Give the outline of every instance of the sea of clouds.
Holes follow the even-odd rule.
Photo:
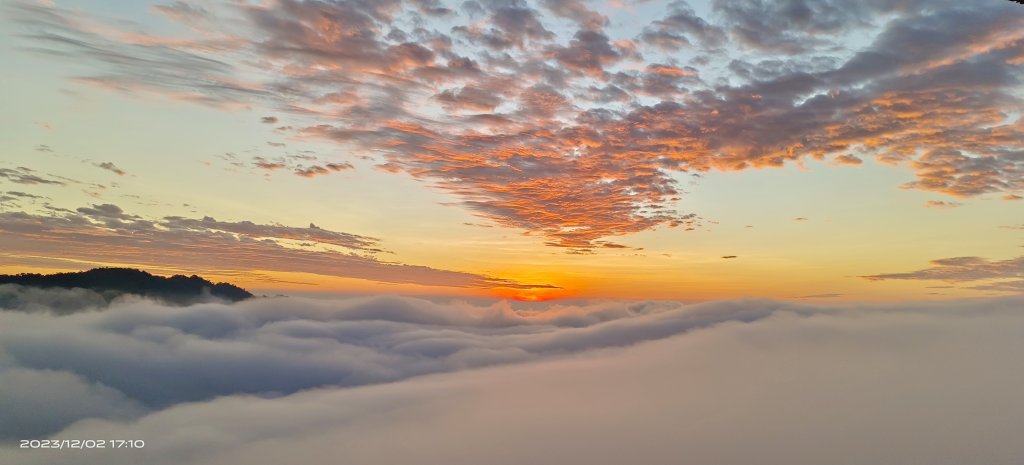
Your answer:
[[[273,464],[298,463],[390,464],[729,464],[1019,464],[1024,454],[1024,401],[1024,297],[934,303],[822,306],[763,300],[741,300],[688,304],[673,302],[610,302],[517,309],[504,302],[487,305],[391,297],[333,299],[263,298],[234,304],[208,303],[178,308],[136,298],[77,300],[65,291],[5,289],[10,309],[0,311],[0,464]],[[18,439],[144,439],[142,450],[24,450]]]

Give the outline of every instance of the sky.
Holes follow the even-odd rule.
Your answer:
[[[0,273],[45,272],[129,265],[160,274],[193,273],[271,295],[390,294],[537,301],[559,299],[706,300],[749,296],[814,302],[932,300],[1007,296],[1024,291],[1024,85],[1024,7],[1004,0],[751,1],[402,0],[143,2],[3,0],[0,4],[0,58],[4,63],[0,128]]]

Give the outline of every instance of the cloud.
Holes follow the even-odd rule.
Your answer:
[[[101,294],[91,290],[79,288],[67,289],[49,289],[13,284],[0,284],[0,309],[28,312],[42,312],[51,311],[57,314],[68,314],[90,309],[105,307],[109,301]]]
[[[438,0],[412,0],[411,3],[415,5],[420,11],[429,16],[446,16],[455,13],[452,9],[446,7]]]
[[[1006,292],[1020,294],[1024,294],[1024,280],[1011,280],[1009,281],[999,281],[986,284],[980,284],[972,287],[972,289],[987,291]]]
[[[717,47],[725,41],[725,34],[720,27],[712,24],[697,15],[692,8],[684,1],[674,1],[670,5],[668,14],[662,19],[655,21],[643,30],[639,37],[640,41],[667,51],[674,51],[693,45],[688,36],[696,37],[704,44],[710,47]]]
[[[504,39],[520,47],[524,47],[527,40],[542,41],[553,38],[554,34],[545,28],[542,22],[537,10],[524,6],[525,2],[497,2],[489,3],[492,7],[490,22]]]
[[[112,172],[119,176],[125,176],[126,172],[119,168],[112,162],[104,162],[102,163],[94,163],[94,166],[98,167],[105,170]]]
[[[959,257],[931,260],[932,267],[910,272],[869,275],[860,277],[873,281],[894,280],[939,280],[952,283],[999,280],[1001,281],[974,286],[974,289],[1019,292],[1024,289],[1024,256],[1003,260],[990,260],[979,257]]]
[[[234,233],[254,238],[274,238],[315,242],[329,244],[356,250],[362,250],[370,252],[379,252],[378,247],[379,239],[347,233],[326,230],[311,223],[305,228],[276,225],[262,225],[248,221],[230,222],[218,221],[210,217],[204,217],[198,220],[174,216],[166,217],[162,226],[172,230],[181,229],[197,231],[214,230]]]
[[[56,375],[35,398],[67,399],[103,378],[131,392],[187,393],[239,389],[243,391],[207,400],[131,410],[132,396],[108,391],[78,398],[83,405],[112,409],[81,414],[82,420],[45,437],[142,439],[146,448],[130,451],[24,451],[9,442],[0,448],[0,460],[21,465],[152,463],[229,465],[331,460],[340,456],[357,463],[545,463],[661,464],[685,455],[690,464],[781,463],[796,465],[851,463],[1011,464],[1024,453],[1014,434],[1024,426],[1024,409],[1017,400],[1024,375],[1017,367],[1024,328],[1020,298],[939,303],[860,306],[816,306],[754,301],[697,304],[602,304],[586,308],[551,308],[559,316],[569,310],[606,315],[582,326],[560,326],[544,310],[494,319],[487,307],[414,304],[425,312],[387,310],[401,304],[396,300],[364,312],[353,301],[256,301],[249,307],[207,305],[182,308],[150,308],[146,302],[68,317],[0,313],[5,328],[0,343],[14,365],[5,369]],[[402,381],[353,387],[328,386],[291,393],[243,394],[255,386],[303,381],[345,365],[370,373],[378,361],[398,373],[416,373],[415,366],[443,361],[443,371]],[[5,402],[27,391],[3,389],[0,396]],[[42,415],[60,406],[39,402]]]
[[[586,30],[579,30],[567,46],[555,49],[550,52],[553,58],[560,64],[570,70],[598,77],[603,75],[605,66],[621,59],[621,55],[611,46],[608,36],[598,31]]]
[[[145,410],[139,403],[127,398],[117,390],[98,384],[89,382],[81,377],[67,371],[39,370],[7,366],[5,362],[0,368],[0,387],[4,392],[0,397],[0,407],[5,413],[5,420],[0,426],[0,438],[6,439],[17,438],[40,437],[58,430],[79,419],[92,417],[129,419],[141,415]]]
[[[948,209],[962,206],[964,204],[960,202],[948,201],[930,200],[925,202],[924,206],[927,208]]]
[[[287,170],[300,177],[310,178],[356,168],[349,162],[323,162],[317,157],[304,152],[292,153],[272,159],[259,156],[252,157],[251,166],[258,169],[271,173],[281,170]],[[221,158],[234,167],[241,168],[247,166],[233,154],[227,154]],[[269,145],[282,147],[286,144],[268,142]]]
[[[848,165],[859,165],[863,164],[863,160],[856,156],[848,154],[838,155],[834,160],[838,163]]]
[[[357,156],[372,153],[389,172],[403,172],[457,196],[464,207],[496,225],[520,229],[550,245],[575,250],[595,250],[599,240],[665,227],[691,226],[707,213],[687,211],[678,181],[681,174],[781,167],[810,158],[857,166],[865,156],[913,171],[916,179],[901,186],[965,199],[993,193],[1010,201],[1024,194],[1024,120],[1019,117],[1024,16],[1016,5],[1000,1],[986,8],[967,8],[954,2],[841,2],[833,0],[760,1],[714,0],[712,16],[701,17],[684,1],[661,6],[665,15],[649,23],[608,28],[603,14],[579,1],[368,2],[363,0],[287,1],[261,3],[175,3],[157,11],[188,27],[208,21],[220,26],[185,35],[135,35],[122,24],[35,3],[15,2],[7,8],[26,32],[19,40],[38,55],[84,61],[93,72],[78,80],[121,92],[150,92],[215,106],[258,108],[294,119],[279,132],[331,141]],[[310,177],[325,174],[325,164],[261,158],[252,166]],[[684,63],[671,54],[682,47],[692,48],[695,58]]]
[[[38,199],[49,199],[48,197],[17,191],[8,191],[4,194],[21,198],[25,198],[37,200]]]
[[[195,21],[205,19],[210,12],[201,6],[196,5],[190,2],[181,0],[175,0],[173,3],[165,5],[154,5],[153,9],[173,19],[181,21]]]
[[[53,179],[48,179],[37,175],[35,171],[29,168],[23,167],[18,167],[13,169],[7,168],[0,168],[0,179],[6,179],[13,183],[27,185],[47,184],[52,185],[64,185],[65,183],[59,180]]]
[[[140,217],[125,213],[121,207],[113,204],[103,204],[95,205],[95,204],[90,207],[80,207],[75,210],[84,216],[94,220],[119,222],[122,220],[133,221]]]
[[[270,161],[262,157],[257,156],[253,158],[253,166],[264,170],[271,171],[275,171],[286,167],[288,165],[282,161]]]
[[[390,283],[404,283],[434,286],[470,287],[550,288],[554,286],[542,283],[531,284],[496,277],[383,261],[373,255],[382,251],[377,238],[323,229],[311,223],[307,228],[239,221],[220,221],[211,217],[191,218],[172,216],[161,219],[150,219],[127,213],[114,204],[101,204],[70,211],[41,215],[23,212],[0,212],[0,231],[4,236],[4,258],[9,263],[31,262],[34,257],[52,257],[96,264],[125,263],[161,269],[174,269],[200,273],[217,273],[223,270],[241,272],[256,270],[310,273]],[[313,243],[317,247],[302,247],[295,242]]]
[[[483,89],[474,87],[463,87],[458,89],[447,89],[435,95],[435,99],[441,102],[448,110],[462,110],[462,109],[487,112],[492,111],[503,102],[502,98],[498,95]]]
[[[22,202],[28,200],[31,204],[35,204],[40,201],[45,200],[53,200],[48,197],[34,194],[17,191],[5,191],[7,192],[0,191],[0,205],[4,205],[10,208],[19,208]]]
[[[761,51],[789,54],[803,53],[826,44],[822,36],[828,34],[837,34],[845,30],[862,26],[874,16],[887,10],[872,4],[865,6],[830,0],[815,0],[748,2],[736,0],[716,0],[712,3],[715,11],[724,18],[731,36],[744,45]]]
[[[295,174],[302,177],[312,178],[321,175],[325,175],[330,173],[330,171],[322,166],[315,165],[310,167],[298,168],[295,170]]]
[[[344,163],[328,163],[323,166],[318,165],[314,165],[307,167],[297,167],[295,170],[295,174],[306,178],[329,174],[332,172],[345,171],[343,170],[354,169],[354,166],[350,163],[346,162]]]
[[[540,3],[557,16],[569,19],[575,21],[582,29],[589,30],[597,30],[603,28],[608,22],[608,18],[596,11],[589,8],[584,0],[541,0]]]
[[[25,37],[34,41],[34,50],[42,54],[63,59],[71,58],[88,60],[102,65],[107,70],[103,73],[75,78],[79,83],[129,93],[166,93],[177,99],[203,103],[215,106],[224,106],[260,98],[262,91],[247,86],[234,79],[231,75],[235,68],[226,62],[206,56],[204,52],[214,50],[224,51],[233,49],[227,42],[214,40],[204,43],[197,43],[129,33],[104,35],[104,28],[46,4],[23,2],[16,2],[5,5],[8,15],[28,27]],[[170,15],[170,17],[194,24],[197,17],[206,17],[196,10],[194,15]]]
[[[327,169],[334,171],[342,171],[346,170],[355,169],[355,168],[352,164],[347,162],[341,163],[328,163],[325,165]]]
[[[67,313],[68,291],[29,290],[23,296],[23,310],[55,305],[53,314],[0,311],[0,319],[9,330],[0,340],[0,351],[19,361],[19,369],[69,372],[94,384],[110,387],[140,405],[155,408],[239,393],[278,395],[320,386],[358,386],[399,380],[418,375],[530,360],[575,352],[630,345],[650,339],[658,339],[732,319],[751,320],[765,317],[782,304],[766,303],[764,309],[745,309],[741,303],[718,306],[683,306],[672,303],[605,303],[583,307],[554,305],[544,311],[515,311],[505,302],[480,307],[463,303],[438,304],[412,298],[382,297],[324,301],[286,298],[260,299],[232,305],[212,303],[177,308],[140,299],[121,299],[102,311]]]
[[[918,170],[917,181],[907,183],[904,187],[925,189],[949,194],[960,197],[969,197],[1002,190],[1019,191],[1024,185],[1020,180],[1024,177],[1024,158],[1015,154],[1004,158],[991,156],[977,157],[970,157],[957,150],[932,150],[913,162],[913,166]]]

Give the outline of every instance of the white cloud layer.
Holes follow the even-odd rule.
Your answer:
[[[26,451],[9,442],[0,447],[0,464],[279,464],[283,463],[426,464],[787,464],[1019,464],[1024,446],[1016,437],[1024,428],[1024,371],[1018,357],[1024,350],[1024,298],[878,306],[812,306],[753,300],[688,305],[675,303],[601,303],[582,307],[553,305],[544,311],[517,311],[503,304],[484,307],[461,303],[439,304],[414,299],[383,297],[339,300],[261,299],[234,305],[206,304],[174,309],[145,301],[120,301],[106,310],[58,316],[48,313],[0,312],[0,411],[9,412],[0,431],[9,440],[52,431],[46,437],[69,439],[145,439],[143,450],[89,451]]]

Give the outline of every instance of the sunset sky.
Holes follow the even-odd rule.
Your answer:
[[[1000,296],[1024,292],[1024,8],[1007,0],[783,1],[506,0],[186,1],[136,2],[0,0],[0,60],[5,63],[0,98],[0,273],[76,270],[106,265],[138,267],[159,274],[194,273],[269,294],[396,294],[517,299],[713,299],[749,296],[816,301],[895,301]]]

